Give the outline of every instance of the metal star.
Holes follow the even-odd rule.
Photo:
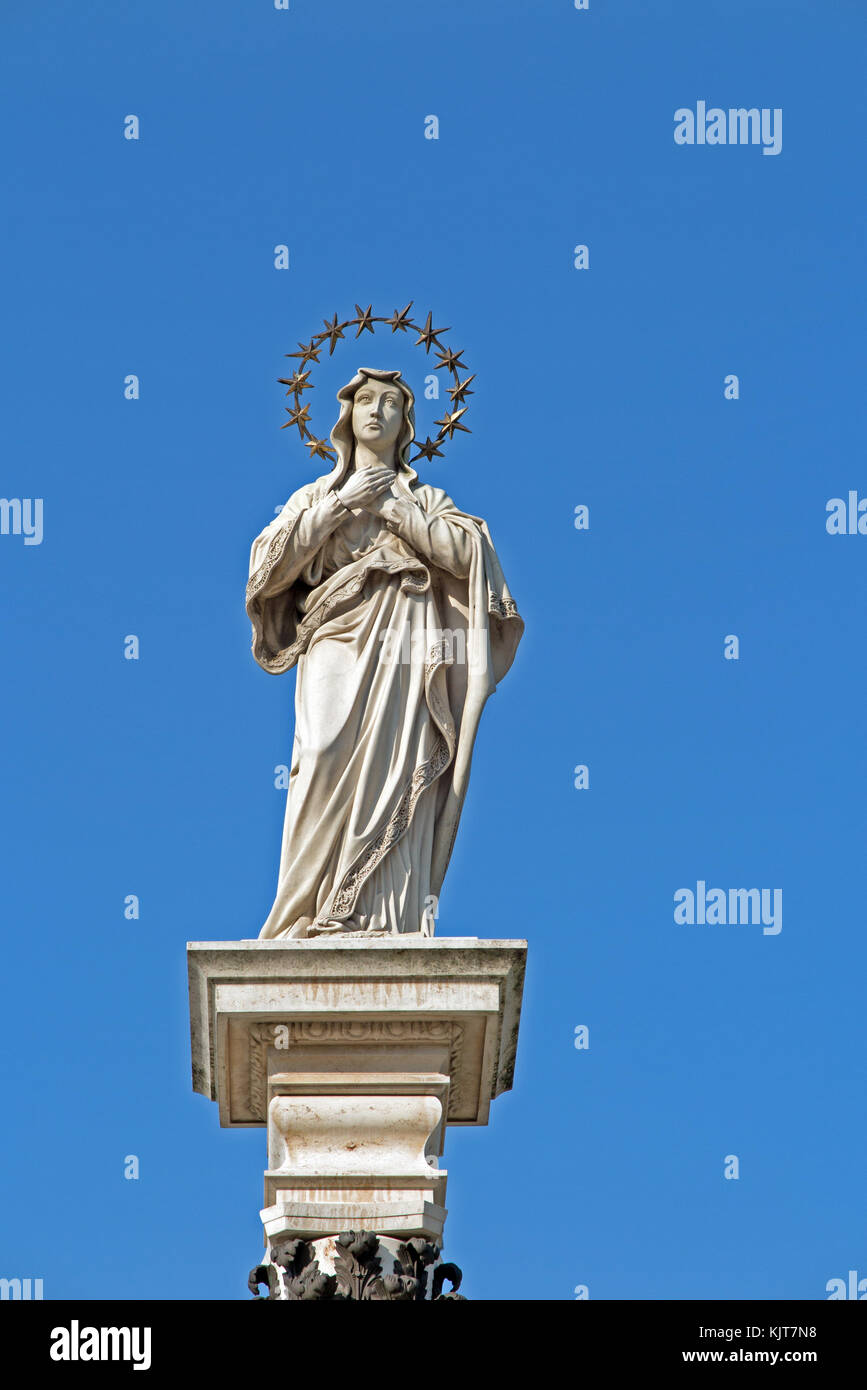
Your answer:
[[[290,416],[290,418],[287,424],[292,425],[296,425],[301,429],[305,427],[310,413],[310,407],[306,404],[302,406],[300,403],[296,402],[293,410],[288,407],[284,408]]]
[[[424,457],[429,462],[434,456],[443,457],[442,452],[438,446],[442,441],[439,437],[433,442],[428,435],[423,445],[417,440],[413,441],[419,451],[410,462],[414,462],[418,458]]]
[[[467,389],[474,378],[476,374],[472,374],[463,382],[458,382],[455,386],[448,388],[448,394],[452,399],[452,404],[457,404],[463,401],[467,395],[474,394],[474,392]]]
[[[332,451],[328,446],[328,441],[324,439],[319,440],[312,438],[306,443],[311,452],[311,458],[319,456],[327,460],[332,460],[334,456]]]
[[[393,333],[400,330],[405,332],[410,325],[408,317],[413,301],[410,301],[400,313],[396,309],[391,319],[383,320],[392,327]]]
[[[457,375],[460,370],[466,370],[466,364],[460,360],[463,349],[453,353],[449,348],[438,348],[439,361],[436,370],[445,369],[452,371]]]
[[[372,304],[369,304],[366,312],[357,303],[355,306],[358,317],[354,320],[348,322],[359,324],[355,338],[358,338],[365,329],[372,334],[374,333],[372,313]]]
[[[471,432],[468,428],[459,423],[460,418],[466,411],[468,407],[465,406],[460,409],[451,413],[446,412],[443,419],[435,421],[434,423],[441,426],[443,434],[448,433],[449,440],[453,438],[455,429],[470,433]]]
[[[295,372],[290,379],[282,378],[277,379],[280,384],[285,384],[291,389],[285,394],[289,395],[292,392],[299,394],[308,389],[313,389],[309,382],[310,372]]]
[[[339,324],[336,312],[332,321],[324,320],[326,332],[319,335],[323,343],[326,337],[330,340],[329,352],[329,356],[333,354],[334,349],[338,340],[344,337],[343,329],[348,325],[348,321]]]
[[[288,358],[301,358],[301,366],[304,367],[310,361],[319,363],[319,353],[322,349],[317,345],[314,337],[308,345],[299,342],[299,347],[301,351],[293,353],[285,354]]]
[[[426,353],[429,353],[431,345],[435,343],[438,334],[450,331],[449,327],[445,327],[436,329],[432,328],[432,315],[429,311],[426,322],[420,333],[415,345],[425,344]]]

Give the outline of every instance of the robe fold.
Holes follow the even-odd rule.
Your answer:
[[[294,738],[277,893],[260,937],[295,938],[342,932],[387,933],[430,932],[466,793],[474,740],[484,704],[512,663],[523,628],[484,521],[461,512],[443,491],[397,475],[385,517],[346,509],[335,494],[333,473],[299,490],[252,545],[247,599],[255,659],[267,672],[280,673],[298,664]]]

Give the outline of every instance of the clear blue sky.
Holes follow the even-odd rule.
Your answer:
[[[433,310],[478,376],[464,434],[422,474],[488,523],[528,628],[514,668],[485,713],[439,933],[529,938],[531,952],[514,1090],[493,1105],[490,1127],[450,1135],[447,1246],[471,1297],[569,1299],[579,1283],[595,1298],[824,1298],[827,1280],[867,1266],[864,1183],[865,576],[867,536],[828,536],[825,502],[867,487],[862,432],[864,13],[860,0],[594,0],[585,14],[568,0],[294,1],[280,13],[267,0],[10,4],[4,8],[2,110],[7,188],[1,495],[45,500],[43,544],[1,535],[3,686],[1,1276],[45,1277],[45,1297],[245,1297],[245,1273],[259,1257],[264,1132],[221,1132],[215,1106],[190,1090],[185,941],[256,936],[273,897],[284,809],[272,770],[290,757],[293,677],[270,678],[253,663],[243,602],[249,544],[289,494],[315,475],[294,431],[281,431],[285,352],[356,303]],[[783,109],[783,149],[675,145],[672,113],[697,103]],[[674,923],[673,894],[697,884],[783,889],[783,931]],[[420,389],[425,356],[368,338],[341,346],[317,379],[313,416],[328,431],[336,388],[360,365],[400,366]],[[139,635],[141,660],[123,660],[123,638]],[[573,269],[575,244],[590,246],[590,270]],[[124,1180],[124,1155],[139,1155],[141,1179]],[[140,895],[140,920],[124,920],[125,895]],[[740,376],[740,400],[723,399],[726,374]],[[122,138],[127,114],[140,116],[141,139]],[[575,1025],[590,1026],[590,1050],[573,1048]],[[573,788],[576,764],[590,766],[590,790]],[[123,399],[127,374],[141,378],[140,400]],[[740,637],[740,660],[723,659],[727,634]],[[579,503],[592,509],[587,533],[572,524]],[[278,243],[290,246],[290,270],[272,265]],[[428,114],[440,118],[439,141],[423,138]],[[739,1180],[723,1179],[728,1154],[740,1158]]]

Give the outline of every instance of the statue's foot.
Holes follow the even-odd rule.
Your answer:
[[[368,935],[367,931],[359,927],[359,922],[351,917],[346,919],[318,919],[309,926],[308,931],[309,936],[318,935],[334,935],[338,934],[352,936],[359,936]]]
[[[331,936],[339,934],[347,937],[358,938],[387,937],[393,934],[388,928],[370,926],[362,928],[356,918],[351,917],[344,920],[332,919],[317,920],[308,927],[308,936],[326,935]]]

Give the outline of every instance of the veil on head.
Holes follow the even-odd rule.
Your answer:
[[[335,465],[328,477],[329,487],[339,486],[352,465],[355,441],[352,425],[352,413],[355,394],[366,378],[370,378],[382,382],[386,381],[393,382],[401,391],[403,398],[403,419],[401,431],[397,443],[397,475],[407,486],[417,479],[417,472],[409,465],[408,456],[415,434],[414,407],[414,395],[397,370],[387,370],[359,368],[354,378],[337,392],[337,400],[341,405],[338,419],[329,436],[337,456]]]

